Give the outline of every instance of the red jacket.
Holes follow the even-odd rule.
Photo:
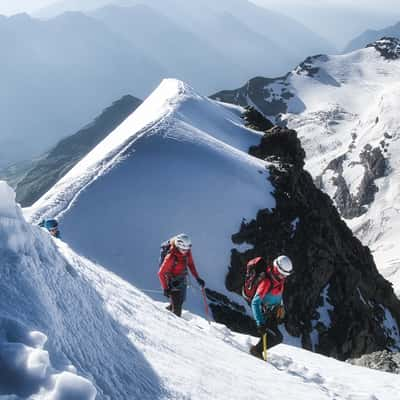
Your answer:
[[[258,284],[256,292],[262,300],[267,293],[273,296],[282,296],[284,289],[285,279],[279,279],[273,276],[271,272],[272,267],[267,267],[267,274],[265,278]]]
[[[186,254],[182,254],[175,246],[172,246],[170,251],[165,257],[163,262],[160,267],[158,274],[163,289],[167,289],[168,285],[169,279],[183,274],[186,272],[186,267],[189,268],[193,276],[198,280],[199,276],[194,263],[191,251]]]

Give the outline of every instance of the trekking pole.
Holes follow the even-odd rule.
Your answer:
[[[267,361],[267,333],[265,332],[262,337],[263,343],[263,357],[264,361]]]
[[[204,287],[202,287],[203,300],[204,302],[206,315],[208,323],[211,324],[209,314],[209,309],[207,301],[207,299]]]

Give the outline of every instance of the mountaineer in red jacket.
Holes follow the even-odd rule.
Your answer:
[[[205,286],[204,280],[200,278],[194,263],[191,251],[192,244],[190,238],[185,234],[179,234],[162,245],[161,258],[161,264],[158,274],[162,287],[164,291],[164,295],[170,299],[170,304],[167,308],[177,316],[181,316],[183,303],[186,298],[188,268],[201,287]]]

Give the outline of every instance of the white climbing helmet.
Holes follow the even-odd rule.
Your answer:
[[[187,251],[191,249],[192,245],[192,244],[191,240],[189,236],[185,234],[180,234],[175,237],[175,244],[178,249],[183,251]]]
[[[285,256],[286,255],[281,255],[274,260],[273,263],[274,266],[281,275],[285,276],[289,276],[293,271],[293,265],[289,257]]]

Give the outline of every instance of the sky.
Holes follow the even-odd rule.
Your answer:
[[[34,10],[50,4],[54,2],[54,0],[0,0],[0,14],[8,15],[20,12],[30,12]]]
[[[281,8],[294,5],[297,7],[300,6],[317,6],[320,8],[332,6],[335,7],[348,7],[349,2],[346,0],[325,0],[322,2],[319,0],[253,0],[253,2],[265,5],[266,6],[271,5],[275,7],[279,6]],[[23,11],[30,12],[34,10],[48,5],[55,2],[54,0],[0,0],[0,13],[7,15]],[[352,8],[360,7],[365,8],[380,10],[393,7],[400,10],[400,6],[398,0],[381,0],[377,3],[376,0],[353,0],[351,3]]]
[[[349,41],[368,29],[381,29],[400,21],[400,5],[398,0],[358,0],[349,1],[345,0],[305,0],[249,0],[255,3],[290,16],[331,42],[339,51],[344,48]],[[0,0],[0,14],[10,15],[20,12],[26,12],[30,13],[56,2],[56,0]],[[197,2],[202,0],[185,0]],[[83,5],[86,0],[82,0]],[[147,0],[142,1],[147,4]]]
[[[381,0],[378,2],[375,0],[353,0],[350,2],[347,0],[324,0],[322,3],[321,0],[253,0],[253,2],[265,5],[266,6],[273,4],[274,5],[280,4],[282,7],[287,5],[304,6],[312,7],[312,6],[321,8],[328,7],[342,7],[346,8],[350,6],[351,8],[355,8],[359,7],[379,10],[383,8],[389,7],[393,7],[400,8],[398,0]]]
[[[398,0],[381,0],[378,2],[370,0],[354,0],[351,2],[344,0],[324,0],[323,2],[319,0],[252,0],[254,3],[290,16],[320,35],[329,40],[340,51],[353,39],[368,29],[380,30],[394,24],[400,20],[400,4]]]

